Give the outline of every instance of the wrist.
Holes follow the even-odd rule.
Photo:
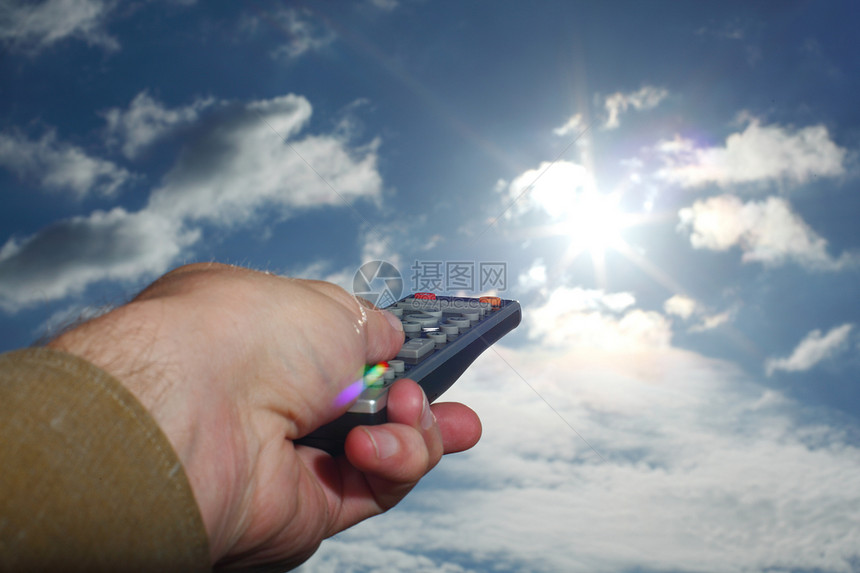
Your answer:
[[[50,348],[79,356],[112,376],[128,389],[148,412],[172,445],[190,483],[210,540],[210,549],[215,553],[223,504],[219,504],[218,493],[228,491],[233,477],[230,454],[235,451],[229,420],[212,420],[215,411],[208,411],[202,386],[194,383],[201,375],[193,373],[194,365],[188,361],[189,355],[195,358],[201,355],[189,342],[175,339],[182,334],[169,328],[169,308],[162,298],[128,304],[69,330],[46,345]],[[217,460],[213,458],[213,447],[222,447]],[[222,444],[213,444],[219,437],[225,440]]]

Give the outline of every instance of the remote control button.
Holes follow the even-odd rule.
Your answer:
[[[380,411],[387,406],[388,391],[388,387],[371,387],[364,390],[360,397],[350,409],[349,411],[355,413],[364,413],[371,414]]]
[[[499,308],[501,305],[501,298],[492,296],[484,296],[479,298],[479,302],[485,303],[489,303],[493,308]]]
[[[406,342],[401,348],[397,355],[400,358],[406,358],[417,359],[423,357],[435,348],[435,344],[432,340],[425,338],[415,338]]]
[[[396,373],[403,373],[405,370],[405,365],[404,361],[400,360],[389,360],[388,363],[392,370]]]
[[[395,316],[399,318],[401,318],[403,314],[403,309],[398,307],[390,307],[386,309],[386,310]]]
[[[427,335],[428,339],[432,340],[437,346],[443,344],[447,343],[447,335],[443,332],[438,331],[436,332],[428,332]]]
[[[449,323],[458,327],[459,331],[462,332],[467,329],[471,326],[471,322],[468,318],[462,317],[453,317],[448,319]]]
[[[472,312],[473,311],[462,312],[464,317],[469,319],[473,325],[479,321],[481,317],[480,312],[476,311]]]
[[[429,314],[425,313],[417,313],[413,314],[408,314],[406,317],[407,320],[414,322],[420,323],[422,327],[435,326],[438,322],[438,318]]]
[[[443,333],[447,335],[447,336],[450,341],[452,337],[456,337],[459,333],[459,329],[456,325],[450,324],[440,324],[440,329]]]
[[[420,322],[413,321],[407,317],[407,320],[402,321],[404,332],[408,334],[413,333],[420,333],[422,325]]]
[[[364,387],[380,387],[384,385],[384,373],[391,368],[390,367],[387,362],[381,362],[374,365],[369,365],[365,367],[365,372],[363,378]]]
[[[415,299],[432,300],[436,300],[436,295],[433,293],[426,292],[422,292],[420,293],[416,293],[413,295]]]

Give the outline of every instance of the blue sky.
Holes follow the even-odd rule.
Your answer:
[[[485,423],[484,439],[473,451],[446,459],[400,508],[327,541],[303,571],[534,571],[643,572],[715,571],[844,572],[860,569],[860,420],[858,171],[860,74],[855,36],[859,18],[848,2],[595,3],[443,2],[395,0],[320,3],[57,0],[27,3],[0,1],[0,190],[0,351],[21,347],[73,319],[123,301],[160,274],[184,262],[215,260],[351,286],[361,264],[380,259],[397,266],[410,292],[435,269],[474,268],[472,288],[450,280],[448,293],[496,293],[523,303],[524,323],[472,367],[446,396],[474,406]],[[480,284],[480,265],[504,265],[506,283]]]

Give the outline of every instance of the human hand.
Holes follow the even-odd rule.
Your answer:
[[[129,304],[67,332],[51,345],[84,357],[120,379],[149,410],[171,442],[185,468],[208,533],[213,564],[233,567],[270,563],[294,566],[307,559],[325,538],[396,505],[444,454],[471,448],[481,436],[478,417],[463,404],[428,404],[420,386],[409,380],[398,381],[389,392],[387,425],[355,428],[347,437],[344,457],[333,458],[321,450],[292,444],[296,439],[340,415],[348,405],[334,407],[339,393],[360,377],[365,364],[392,358],[403,342],[403,333],[385,312],[371,308],[337,286],[325,282],[290,279],[224,265],[200,264],[173,270],[150,286]]]

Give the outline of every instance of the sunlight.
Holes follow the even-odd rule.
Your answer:
[[[562,160],[554,163],[544,162],[536,169],[525,171],[508,185],[508,193],[514,198],[529,197],[521,208],[521,212],[537,207],[551,219],[547,222],[534,226],[529,231],[529,236],[556,237],[567,239],[567,248],[556,266],[561,270],[566,269],[583,254],[588,254],[592,263],[596,285],[600,288],[607,288],[607,253],[614,252],[624,257],[659,282],[674,292],[683,292],[673,280],[653,265],[638,248],[630,244],[624,236],[627,229],[649,224],[667,224],[677,216],[673,211],[657,212],[644,206],[640,210],[629,211],[622,204],[622,198],[631,182],[622,182],[620,186],[607,193],[599,191],[594,175],[585,166]]]
[[[621,194],[617,193],[607,194],[600,193],[594,187],[592,180],[571,190],[569,185],[543,184],[534,198],[554,220],[547,230],[550,234],[569,238],[569,248],[566,256],[568,263],[583,253],[589,253],[595,268],[595,272],[600,278],[603,273],[605,254],[609,249],[621,250],[625,247],[622,232],[630,223],[631,214],[621,212],[619,206]]]
[[[604,195],[594,191],[588,191],[579,194],[570,211],[566,214],[560,224],[562,233],[570,238],[572,248],[589,252],[593,258],[602,258],[607,250],[611,248],[618,249],[623,241],[621,233],[625,225],[621,214],[618,208],[619,195]]]
[[[524,186],[523,178],[533,179],[536,173],[540,174],[532,192],[532,200],[553,218],[550,233],[570,238],[570,246],[578,252],[589,252],[594,260],[601,259],[609,248],[617,249],[623,241],[621,233],[626,224],[625,219],[619,208],[621,193],[604,194],[598,191],[593,175],[582,165],[561,161],[546,170],[546,164],[533,172],[527,172],[512,184],[513,189]]]

